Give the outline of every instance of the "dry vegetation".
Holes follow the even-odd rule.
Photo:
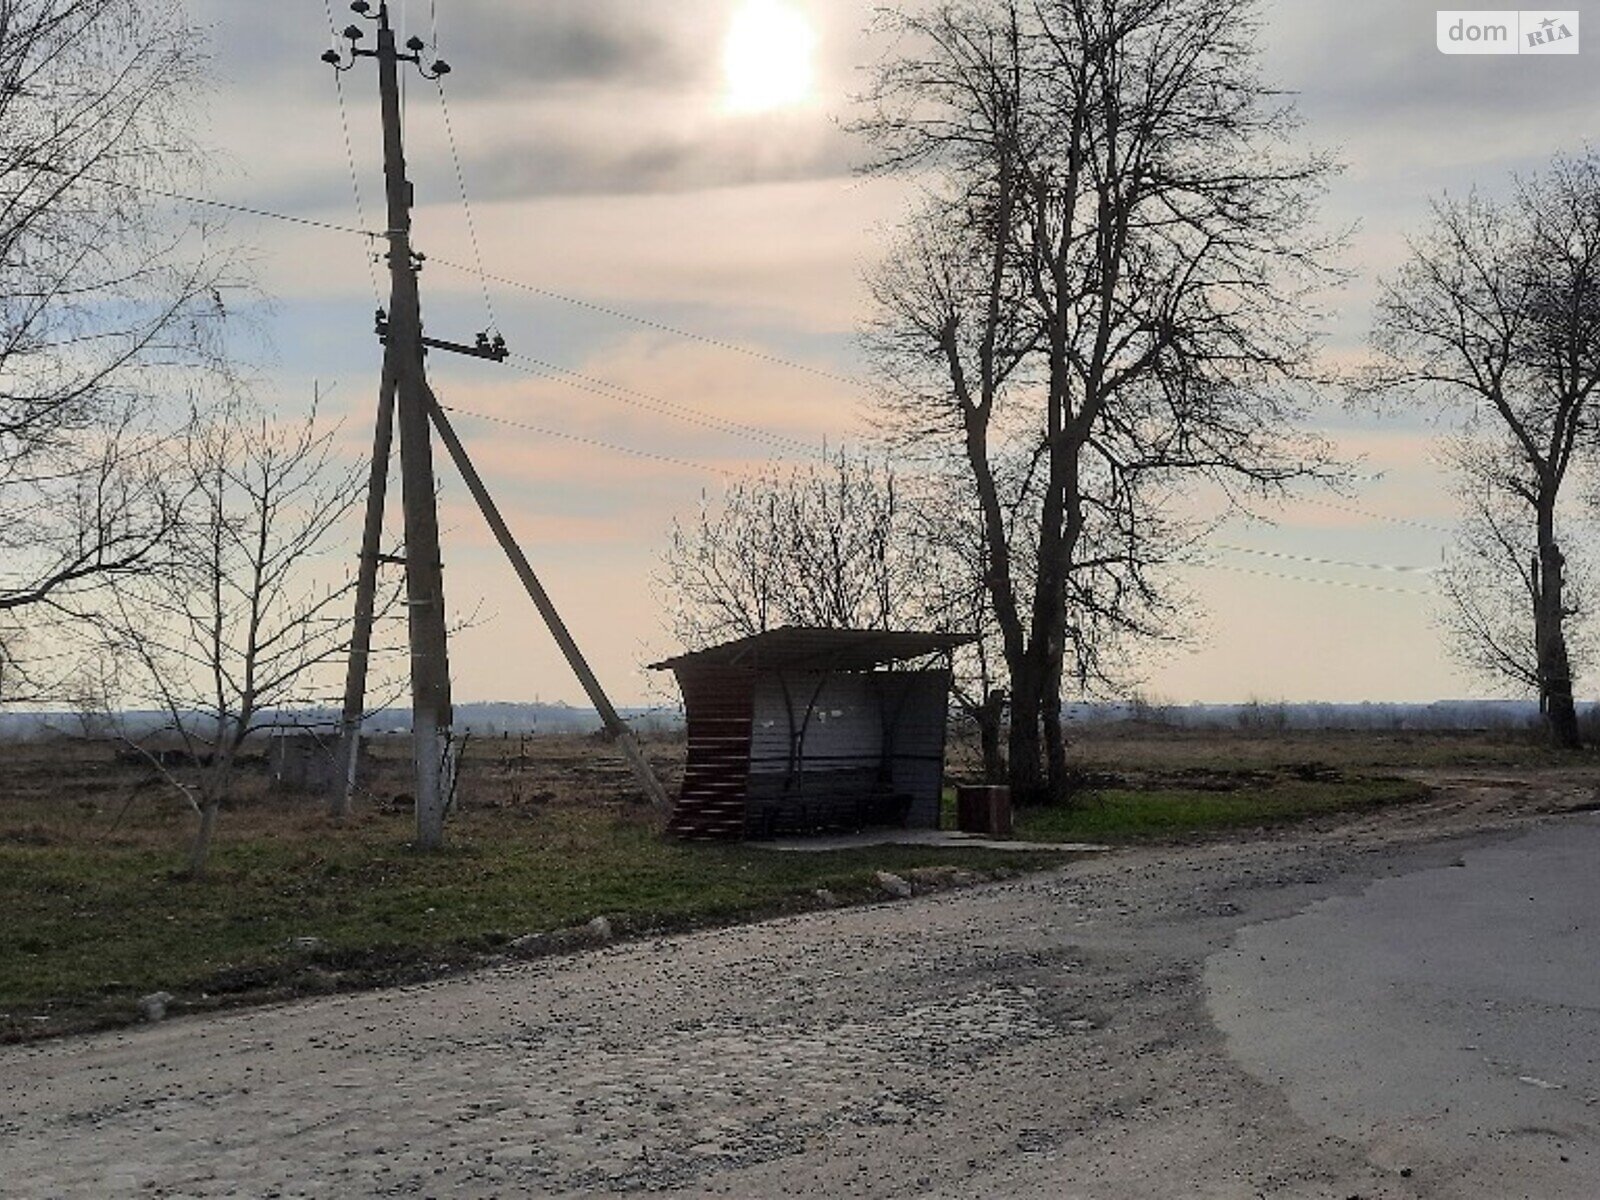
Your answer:
[[[112,745],[59,742],[13,745],[0,766],[0,901],[9,917],[0,930],[0,1041],[127,1021],[136,1017],[138,996],[160,990],[175,994],[175,1012],[416,979],[521,952],[514,940],[607,916],[619,934],[636,935],[814,907],[821,887],[845,902],[874,895],[873,873],[951,867],[1001,874],[1060,860],[1060,856],[899,847],[810,855],[778,855],[744,846],[689,845],[662,840],[656,817],[636,796],[628,770],[609,748],[590,739],[552,737],[471,742],[445,853],[414,853],[405,739],[379,741],[371,781],[350,821],[334,823],[315,798],[274,792],[259,772],[223,814],[212,865],[202,880],[182,877],[183,846],[196,818],[184,799],[149,767],[120,760]],[[670,787],[681,769],[682,745],[663,741],[648,748]],[[545,953],[582,939],[556,938],[534,948]]]
[[[124,760],[110,744],[63,741],[9,745],[0,767],[0,981],[0,1041],[134,1020],[139,996],[159,990],[173,992],[175,1013],[416,979],[509,956],[572,947],[584,939],[567,936],[516,945],[518,937],[572,927],[604,914],[621,935],[632,936],[816,907],[819,887],[845,902],[875,897],[874,872],[883,869],[936,876],[940,867],[997,875],[1062,862],[1059,853],[1005,854],[967,849],[891,847],[785,856],[749,846],[690,845],[662,840],[621,759],[601,742],[574,736],[471,741],[445,853],[413,853],[406,740],[379,740],[370,781],[353,818],[340,825],[326,817],[317,798],[273,791],[259,769],[223,815],[213,867],[201,881],[182,878],[183,847],[196,818],[181,796],[147,765]],[[1501,770],[1568,763],[1525,739],[1477,735],[1186,730],[1130,725],[1080,731],[1078,804],[1023,813],[1018,836],[1032,840],[1183,838],[1410,800],[1424,790],[1403,771],[1456,768]],[[668,739],[647,744],[670,790],[681,770],[682,744]],[[953,745],[952,778],[972,774],[968,750]]]

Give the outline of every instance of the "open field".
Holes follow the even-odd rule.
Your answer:
[[[1436,771],[1424,802],[1170,844],[1148,842],[1015,879],[898,902],[798,913],[763,923],[628,941],[593,953],[509,964],[409,987],[327,996],[235,1014],[206,1014],[102,1035],[0,1047],[0,1189],[19,1200],[119,1195],[246,1196],[773,1196],[1129,1200],[1228,1198],[1408,1200],[1588,1200],[1600,1193],[1595,1064],[1572,1050],[1595,1042],[1591,861],[1600,831],[1592,809],[1600,772],[1569,768]]]
[[[1118,842],[1203,835],[1231,829],[1265,827],[1330,813],[1351,812],[1421,799],[1428,789],[1414,774],[1430,770],[1572,765],[1574,761],[1519,735],[1350,731],[1331,732],[1185,729],[1131,723],[1078,730],[1074,759],[1081,781],[1078,802],[1072,806],[1019,813],[1017,836],[1034,841],[1092,840]]]
[[[1356,774],[1376,774],[1435,769],[1512,768],[1548,767],[1574,768],[1600,761],[1593,751],[1575,753],[1551,749],[1540,729],[1488,731],[1462,730],[1432,731],[1218,729],[1184,728],[1131,722],[1068,730],[1076,763],[1086,772],[1115,772],[1136,780],[1154,775],[1211,770],[1234,771],[1265,770],[1293,773],[1297,770],[1326,768]]]
[[[65,742],[11,747],[0,770],[0,901],[8,917],[0,931],[0,1039],[12,1040],[133,1020],[141,994],[167,990],[179,1012],[420,979],[481,963],[582,943],[577,935],[514,946],[518,937],[577,926],[603,914],[622,936],[728,922],[818,907],[817,888],[845,902],[875,897],[874,874],[956,868],[992,877],[1059,863],[1062,856],[900,846],[782,857],[741,846],[686,845],[662,841],[649,811],[633,800],[626,770],[603,745],[581,737],[473,742],[445,854],[413,854],[403,740],[379,743],[375,771],[355,817],[341,826],[326,818],[313,798],[274,794],[256,777],[223,820],[211,873],[199,882],[175,875],[193,817],[173,790],[104,746]],[[1086,790],[1076,809],[1024,813],[1019,835],[1032,841],[1087,836],[1107,841],[1177,838],[1415,800],[1425,789],[1396,774],[1406,768],[1551,766],[1553,757],[1530,743],[1449,735],[1268,735],[1119,728],[1091,731],[1079,746]],[[649,748],[671,787],[682,746],[664,741]],[[959,779],[968,768],[958,753],[951,773]]]

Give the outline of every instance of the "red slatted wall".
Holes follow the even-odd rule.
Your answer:
[[[682,788],[669,822],[669,831],[679,837],[701,840],[739,840],[746,835],[746,798],[750,761],[754,672],[746,669],[715,666],[691,666],[675,671],[684,701],[687,729],[686,769]]]

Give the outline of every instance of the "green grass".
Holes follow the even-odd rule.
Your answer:
[[[1410,780],[1358,778],[1325,781],[1273,780],[1262,785],[1226,791],[1164,787],[1147,790],[1107,789],[1087,794],[1072,806],[1022,810],[1017,815],[1016,837],[1042,842],[1083,840],[1123,842],[1194,835],[1217,831],[1279,824],[1332,812],[1358,810],[1420,799],[1428,789]]]
[[[741,846],[688,845],[660,839],[646,820],[621,808],[469,813],[451,824],[449,850],[426,856],[404,848],[410,827],[405,816],[372,814],[341,829],[313,814],[277,806],[225,814],[212,869],[200,882],[176,877],[182,821],[165,832],[96,840],[41,823],[0,829],[0,974],[0,1040],[127,1020],[139,995],[162,989],[178,996],[177,1010],[415,978],[443,967],[479,961],[521,934],[559,929],[607,914],[623,933],[723,922],[815,906],[814,890],[827,887],[846,899],[875,896],[874,872],[944,866],[1002,874],[1062,861],[1060,856],[899,847],[817,854],[784,854]],[[293,938],[318,938],[310,951],[293,949]]]
[[[422,978],[505,954],[512,939],[608,916],[623,935],[730,922],[815,907],[814,890],[826,887],[846,902],[878,896],[873,873],[953,866],[995,875],[1062,863],[1062,854],[896,847],[818,854],[781,854],[746,846],[689,845],[661,839],[632,796],[626,766],[586,738],[474,745],[462,784],[467,807],[448,826],[449,850],[432,856],[411,852],[404,747],[383,745],[357,817],[340,827],[321,816],[317,802],[256,794],[223,815],[210,875],[199,882],[177,877],[193,817],[143,769],[118,764],[108,748],[69,744],[8,747],[0,767],[0,1041],[129,1021],[138,996],[160,989],[176,995],[175,1012]],[[1019,812],[1017,837],[1026,841],[1133,842],[1263,826],[1417,799],[1422,785],[1386,777],[1404,765],[1545,763],[1538,747],[1454,737],[1235,734],[1120,730],[1074,744],[1074,762],[1099,777],[1077,806]],[[671,788],[681,764],[682,744],[656,743],[648,748]]]

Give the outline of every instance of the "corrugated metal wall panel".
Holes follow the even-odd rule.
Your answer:
[[[939,820],[948,675],[942,672],[788,673],[759,676],[753,689],[748,824],[752,836],[768,836],[782,831],[900,823],[935,828]],[[797,772],[790,751],[791,728],[804,730]]]
[[[786,673],[782,675],[762,675],[754,686],[751,743],[751,773],[787,772],[789,764],[791,717],[796,731],[804,727],[803,755],[808,764],[864,765],[877,766],[882,748],[877,690],[867,674]]]
[[[943,780],[949,677],[945,672],[897,673],[890,687],[896,689],[894,699],[898,707],[889,759],[894,790],[912,797],[912,807],[906,823],[914,827],[938,827]]]

